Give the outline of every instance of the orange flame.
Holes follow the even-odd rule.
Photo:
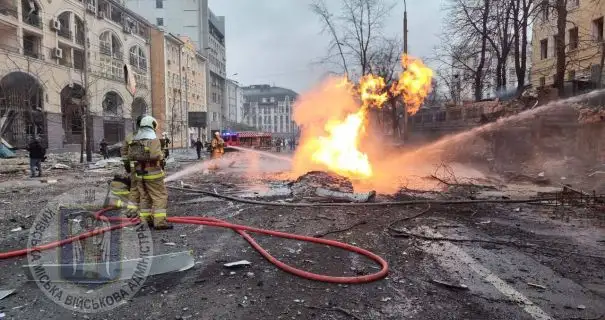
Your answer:
[[[295,104],[293,119],[302,129],[299,145],[293,159],[294,174],[299,175],[312,170],[327,170],[349,178],[369,181],[377,175],[366,151],[360,149],[361,143],[367,140],[368,109],[373,108],[381,108],[390,96],[384,78],[373,75],[365,75],[360,80],[356,87],[345,78],[330,78],[318,88],[300,96]],[[411,115],[418,110],[431,88],[432,71],[421,62],[404,55],[401,60],[405,70],[400,76],[398,83],[390,88],[392,94],[397,95],[401,93]],[[372,150],[372,156],[379,156],[374,154],[381,147]],[[386,172],[378,172],[383,177]]]
[[[391,88],[391,93],[396,94],[401,93],[404,101],[407,107],[407,111],[411,116],[417,113],[425,99],[432,89],[432,81],[433,73],[431,69],[425,66],[421,60],[413,58],[405,54],[402,55],[401,64],[405,71],[401,73],[398,83]]]

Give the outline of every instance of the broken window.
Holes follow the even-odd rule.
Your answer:
[[[579,43],[579,37],[578,28],[576,27],[569,30],[569,50],[573,50],[578,49]]]
[[[592,25],[593,33],[593,37],[595,41],[603,41],[604,32],[603,27],[604,29],[604,21],[603,17],[593,20]]]
[[[548,57],[548,39],[544,39],[540,41],[540,56],[542,60],[547,59]]]

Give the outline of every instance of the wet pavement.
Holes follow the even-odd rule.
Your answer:
[[[306,235],[318,235],[356,245],[374,252],[387,260],[390,266],[388,278],[371,283],[358,285],[336,285],[301,279],[281,271],[266,261],[237,234],[231,231],[204,226],[176,225],[174,230],[153,233],[155,254],[192,250],[197,264],[190,270],[150,277],[137,295],[128,299],[125,305],[107,313],[87,315],[64,309],[50,301],[35,284],[26,280],[20,268],[28,259],[0,260],[0,289],[17,289],[14,294],[0,300],[0,308],[6,319],[392,319],[602,319],[605,315],[605,212],[597,208],[497,204],[451,205],[432,206],[429,211],[414,219],[404,219],[425,211],[425,206],[330,208],[286,208],[251,205],[214,199],[190,192],[170,191],[169,214],[173,216],[210,216],[237,223]],[[323,246],[257,235],[260,244],[281,260],[306,270],[323,274],[351,276],[376,272],[378,266],[358,255]],[[8,186],[2,186],[2,195],[12,194],[11,203],[1,214],[2,235],[0,251],[25,247],[32,218],[49,198],[68,191],[74,186],[67,174],[52,189],[36,188],[15,192]],[[215,189],[219,192],[276,200],[288,198],[284,185],[276,182],[272,185],[262,184],[263,177],[242,175],[250,168],[244,166],[231,171],[200,173],[183,178],[184,182],[201,189]],[[237,269],[224,268],[224,263],[246,259],[251,262],[250,266]],[[17,233],[9,231],[20,224],[26,229]],[[102,183],[103,176],[89,179]],[[181,157],[186,160],[194,152]],[[190,164],[182,162],[181,169]],[[527,189],[524,196],[532,195]]]

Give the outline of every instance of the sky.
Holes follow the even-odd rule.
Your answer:
[[[226,17],[226,26],[227,76],[243,85],[268,84],[288,88],[300,93],[310,89],[331,69],[327,66],[316,62],[326,56],[330,38],[328,34],[322,34],[322,24],[318,17],[309,10],[310,0],[209,0],[209,6],[216,15]],[[438,42],[438,38],[441,28],[441,0],[407,0],[408,22],[408,50],[411,55],[418,57],[430,56]],[[396,3],[391,15],[384,24],[384,34],[391,36],[403,36],[403,0],[387,0]],[[338,14],[339,0],[328,0],[331,9]]]

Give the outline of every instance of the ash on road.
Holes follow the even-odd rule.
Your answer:
[[[173,216],[210,216],[236,223],[306,235],[321,236],[353,244],[374,252],[387,260],[391,268],[388,278],[364,285],[335,285],[301,279],[277,269],[266,261],[233,231],[200,226],[176,225],[174,230],[153,233],[156,254],[192,249],[196,259],[195,267],[187,271],[150,277],[142,290],[122,307],[103,314],[83,314],[64,309],[51,302],[33,282],[27,282],[20,266],[28,263],[26,258],[0,261],[0,289],[16,289],[15,293],[0,301],[0,308],[6,319],[380,319],[601,319],[605,314],[605,241],[603,208],[496,204],[454,205],[394,207],[314,207],[294,208],[259,206],[219,200],[190,192],[171,191],[169,213]],[[50,185],[13,176],[0,185],[2,203],[0,251],[24,248],[34,215],[41,210],[49,199],[75,187],[93,184],[102,186],[111,172],[86,173],[85,179],[75,178],[79,171],[51,173],[59,182]],[[316,273],[349,276],[373,273],[378,266],[360,256],[328,247],[256,235],[257,240],[275,256],[285,262]],[[195,187],[234,195],[245,192],[241,187],[259,183],[237,173],[218,172],[186,178],[185,182]],[[252,265],[238,269],[226,269],[223,264],[247,259]],[[278,195],[266,200],[289,200],[287,195]],[[17,181],[29,181],[23,184],[11,183]],[[20,226],[23,231],[10,231]]]

